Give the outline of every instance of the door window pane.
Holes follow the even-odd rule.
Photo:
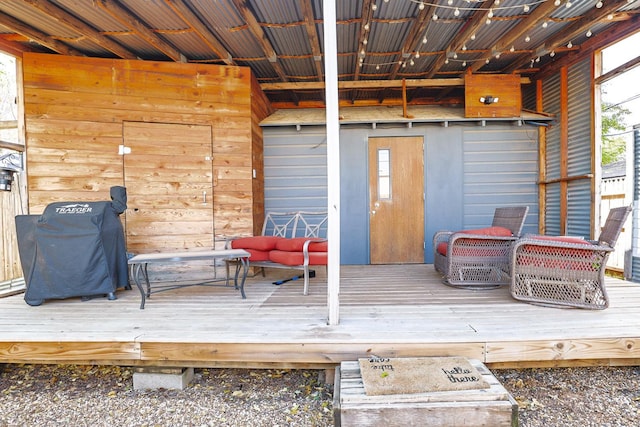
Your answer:
[[[378,199],[390,199],[391,197],[390,167],[390,149],[378,149]]]

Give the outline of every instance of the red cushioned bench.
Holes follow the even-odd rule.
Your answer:
[[[310,212],[298,211],[286,213],[271,212],[266,215],[261,235],[228,239],[226,246],[229,249],[243,249],[250,253],[249,263],[252,267],[299,269],[304,271],[304,283],[303,294],[307,296],[310,276],[309,271],[310,266],[327,266],[327,259],[328,243],[326,239],[327,223],[327,212]]]

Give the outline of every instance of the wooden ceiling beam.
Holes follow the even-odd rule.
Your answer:
[[[368,34],[371,30],[370,26],[371,26],[373,15],[373,10],[372,6],[375,0],[363,0],[362,5],[360,28],[358,39],[358,45],[356,53],[356,61],[353,80],[359,80],[360,71],[361,69],[360,62],[360,58],[364,58],[361,53],[364,49],[366,53],[366,44],[365,40],[368,40]],[[369,25],[368,29],[365,27]]]
[[[486,25],[486,20],[489,14],[491,5],[494,5],[494,0],[485,0],[478,8],[478,9],[458,33],[443,52],[444,53],[439,54],[432,68],[426,76],[426,78],[432,78],[442,67],[446,62],[449,52],[455,52],[461,49],[464,44],[470,39],[472,35],[476,33],[481,26]]]
[[[338,89],[364,89],[399,88],[403,88],[403,80],[408,88],[434,87],[438,88],[455,87],[460,87],[464,86],[464,78],[444,78],[442,79],[432,79],[378,80],[344,81],[338,81]],[[286,83],[264,83],[260,84],[263,91],[285,90],[322,90],[325,86],[324,82],[288,82]],[[521,84],[531,84],[531,79],[526,77],[520,77]]]
[[[36,8],[61,24],[78,32],[82,35],[86,37],[105,49],[124,59],[137,59],[136,55],[94,29],[73,15],[46,0],[26,0],[32,7]]]
[[[227,65],[236,65],[230,52],[225,48],[216,35],[211,32],[207,26],[191,9],[183,0],[164,0],[167,4],[174,12],[178,16],[188,25],[192,28],[195,33],[200,37],[207,46],[212,49],[219,58]]]
[[[61,42],[13,17],[2,12],[0,12],[0,24],[26,37],[59,54],[73,56],[85,56],[81,52]]]
[[[394,65],[390,73],[389,78],[392,80],[397,78],[398,73],[402,66],[405,54],[413,54],[413,52],[418,50],[417,47],[426,31],[429,24],[432,20],[431,17],[436,9],[433,5],[428,5],[421,10],[418,8],[418,13],[412,24],[409,34],[405,40],[401,51],[400,56]],[[383,103],[385,99],[391,95],[388,89],[386,89],[379,98],[379,102]]]
[[[517,25],[497,41],[493,47],[476,62],[473,63],[470,68],[472,72],[476,72],[485,65],[487,59],[491,59],[495,52],[503,53],[511,47],[514,42],[549,17],[559,6],[556,6],[553,1],[548,1],[538,5],[532,12]]]
[[[324,81],[324,76],[322,58],[323,56],[315,23],[315,19],[312,6],[310,0],[300,0],[300,4],[304,18],[306,31],[309,38],[309,42],[312,52],[317,77],[319,81]]]
[[[176,62],[187,62],[184,55],[160,37],[137,17],[132,13],[121,6],[116,2],[112,0],[94,0],[94,3],[122,24],[135,32],[135,34]]]
[[[8,35],[2,34],[0,37],[0,51],[15,57],[21,58],[24,52],[29,51],[33,51],[29,47],[15,41],[13,37],[5,37],[13,35]]]
[[[614,0],[605,2],[602,8],[593,8],[588,12],[562,30],[555,34],[533,50],[535,56],[539,56],[550,52],[559,46],[565,45],[570,41],[580,35],[584,34],[591,28],[601,21],[607,20],[607,16],[614,13],[619,9],[627,5],[627,0]],[[505,70],[505,72],[512,72],[524,66],[532,59],[530,55],[523,55],[511,63]]]
[[[245,0],[232,0],[236,8],[247,24],[249,30],[257,40],[261,47],[266,57],[271,64],[278,75],[283,81],[289,81],[289,79],[278,60],[278,56],[273,47],[267,38],[261,26],[249,8]]]

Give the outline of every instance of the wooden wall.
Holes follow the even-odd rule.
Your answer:
[[[16,279],[23,276],[17,248],[17,242],[15,224],[15,216],[23,213],[22,206],[22,197],[23,193],[20,187],[22,183],[17,181],[15,177],[19,174],[15,173],[11,191],[0,191],[0,221],[2,229],[3,238],[0,247],[0,257],[3,261],[3,267],[0,271],[0,282]],[[0,293],[3,291],[0,286]]]
[[[30,214],[41,213],[47,204],[57,201],[91,201],[108,200],[110,186],[123,185],[124,163],[118,149],[123,143],[123,122],[167,123],[211,126],[212,151],[211,166],[215,244],[219,248],[226,236],[252,233],[254,204],[261,210],[263,196],[254,192],[261,189],[252,178],[253,162],[263,159],[259,153],[254,160],[251,153],[261,152],[262,134],[255,129],[258,121],[269,111],[268,101],[252,81],[250,68],[196,64],[70,57],[55,55],[25,53],[23,66],[28,185]]]

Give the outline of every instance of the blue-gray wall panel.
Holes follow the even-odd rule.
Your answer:
[[[346,264],[369,264],[369,250],[368,137],[420,136],[424,138],[425,240],[425,263],[433,263],[432,238],[435,232],[442,229],[455,230],[484,226],[490,223],[495,207],[527,204],[530,208],[524,232],[537,232],[537,131],[535,127],[493,123],[481,128],[474,124],[461,124],[445,127],[438,124],[421,125],[410,128],[395,126],[373,128],[365,126],[341,128],[340,144],[341,202],[341,263]],[[324,141],[323,128],[304,127],[299,131],[289,128],[264,128],[265,158],[265,209],[284,211],[304,209],[326,210],[326,175],[319,170],[326,166]],[[302,155],[309,166],[299,167],[297,155]]]

